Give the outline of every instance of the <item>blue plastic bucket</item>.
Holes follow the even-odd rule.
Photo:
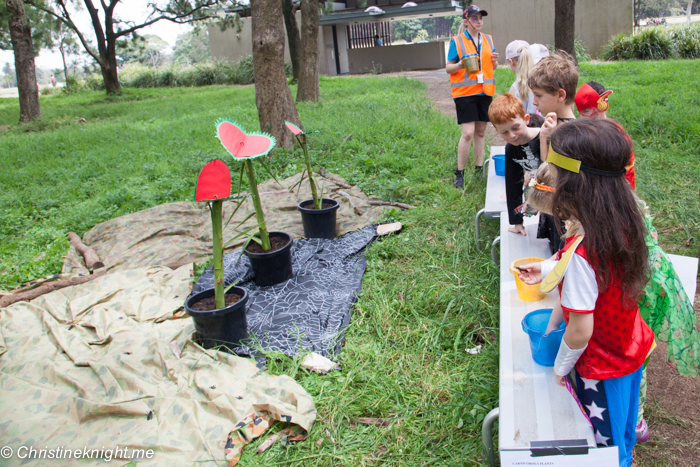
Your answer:
[[[492,156],[492,158],[494,162],[495,171],[496,175],[503,176],[505,175],[505,155],[503,154],[500,154]]]
[[[553,309],[540,309],[527,314],[522,321],[522,327],[529,337],[531,350],[534,361],[542,366],[553,367],[565,330],[565,324],[563,321],[558,329],[546,335],[544,335]]]

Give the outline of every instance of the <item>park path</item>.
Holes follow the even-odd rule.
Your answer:
[[[667,343],[657,341],[658,347],[652,354],[647,370],[648,384],[647,401],[645,407],[645,417],[649,423],[651,436],[649,440],[635,449],[635,460],[632,467],[643,467],[661,465],[672,465],[676,467],[700,467],[700,405],[697,398],[700,393],[700,378],[692,378],[682,377],[666,363]],[[456,113],[450,90],[449,80],[444,69],[404,72],[395,74],[423,81],[427,86],[427,97],[435,103],[436,108],[456,121]],[[487,127],[487,137],[492,145],[505,145],[506,143],[490,124]],[[694,301],[694,309],[700,318],[700,295],[696,294]],[[698,290],[700,290],[700,280],[698,280]]]

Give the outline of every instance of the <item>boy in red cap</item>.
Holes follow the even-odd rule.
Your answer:
[[[580,87],[575,96],[575,103],[580,116],[584,118],[608,119],[606,112],[609,108],[608,97],[614,92],[611,90],[606,90],[603,85],[595,81],[589,81]],[[635,189],[634,151],[632,151],[629,165],[626,168],[625,178],[633,189]],[[615,122],[621,130],[626,136],[631,148],[632,146],[632,141],[619,123]]]

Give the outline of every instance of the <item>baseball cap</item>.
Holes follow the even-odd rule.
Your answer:
[[[474,5],[470,5],[464,10],[463,14],[463,18],[474,16],[478,14],[482,14],[482,16],[488,16],[488,12],[479,8],[479,7]]]
[[[609,106],[607,97],[614,91],[608,90],[600,94],[592,87],[587,83],[580,87],[575,96],[575,102],[577,109],[580,113],[586,109],[592,108],[602,112],[607,111]]]
[[[530,45],[530,49],[532,53],[534,63],[536,64],[543,58],[549,56],[549,49],[545,45],[536,43]]]
[[[529,43],[523,40],[514,40],[507,45],[506,50],[506,59],[511,59],[519,56],[522,54],[518,51],[524,47],[530,47]]]

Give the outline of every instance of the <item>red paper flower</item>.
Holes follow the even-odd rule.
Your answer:
[[[231,175],[228,167],[222,160],[214,160],[205,165],[198,176],[194,201],[212,201],[225,199],[231,197]]]

